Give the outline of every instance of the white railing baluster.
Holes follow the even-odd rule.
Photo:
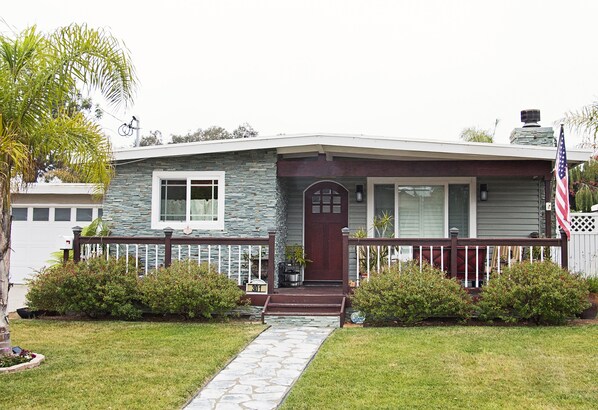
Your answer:
[[[367,279],[369,282],[370,274],[370,246],[367,246],[366,250],[367,262]]]
[[[357,244],[355,248],[356,250],[356,286],[359,287],[360,281],[360,246],[358,245]]]
[[[251,264],[252,247],[250,244],[248,247],[248,283],[252,282],[251,281],[251,268],[252,262]]]
[[[221,271],[221,245],[218,245],[218,272],[220,275]]]
[[[490,275],[491,266],[490,268],[490,254],[489,249],[488,247],[486,254],[486,285],[489,281]]]
[[[242,281],[241,277],[242,277],[241,271],[242,263],[242,247],[240,244],[238,247],[239,250],[238,255],[238,285],[242,285]]]
[[[377,273],[380,273],[381,263],[381,249],[379,245],[377,247]]]
[[[261,255],[262,247],[263,246],[259,245],[258,250],[258,279],[262,280],[261,279],[262,266],[262,262]]]
[[[540,249],[540,261],[543,262],[544,262],[544,249],[543,245]]]
[[[148,248],[149,250],[149,246],[147,243],[145,246],[145,264],[144,262],[145,268],[145,275],[149,274],[148,273],[149,259],[149,253]]]
[[[433,246],[428,247],[430,248],[430,265],[433,266],[434,266],[433,251]]]
[[[181,259],[181,245],[177,245],[178,253],[178,260],[180,263]]]
[[[108,262],[109,258],[110,248],[110,244],[106,244],[106,259]]]
[[[510,246],[509,245],[507,249],[508,265],[509,269],[511,266],[511,262],[512,256],[511,251],[512,253],[512,247]]]
[[[201,264],[201,245],[199,245],[197,246],[198,250],[198,264]]]
[[[157,271],[158,267],[158,262],[159,264],[158,257],[159,259],[158,245],[155,245],[155,268]]]
[[[117,259],[119,259],[119,248],[120,248],[119,244],[115,244],[116,248],[116,252],[115,257]]]
[[[420,273],[423,269],[423,248],[420,244],[419,249],[419,263]]]
[[[229,279],[231,278],[231,274],[232,256],[232,250],[231,245],[228,245],[228,267],[227,271],[228,273],[227,275]]]
[[[129,246],[127,243],[125,246],[125,250],[126,256],[125,254],[126,269],[126,273],[128,273],[128,269],[129,253]]]
[[[498,274],[500,277],[501,273],[501,267],[502,263],[501,258],[501,247],[499,246],[497,246],[497,262]]]
[[[466,288],[469,287],[468,274],[468,247],[466,244],[465,249],[465,286]]]
[[[390,270],[391,266],[391,247],[389,244],[387,252],[388,267]]]
[[[441,250],[440,257],[441,270],[444,271],[444,246],[441,246],[440,249]]]
[[[138,275],[139,267],[139,246],[137,243],[135,246],[135,264],[136,272]]]
[[[207,246],[208,248],[208,266],[211,266],[212,261],[211,256],[211,245],[208,244]]]

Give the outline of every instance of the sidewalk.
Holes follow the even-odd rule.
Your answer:
[[[209,382],[185,408],[190,410],[203,409],[247,409],[264,410],[277,408],[326,338],[330,335],[333,329],[314,327],[271,327],[262,333],[239,354],[233,361]]]

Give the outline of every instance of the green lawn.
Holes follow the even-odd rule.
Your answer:
[[[34,409],[41,408],[80,409],[84,408],[143,409],[171,409],[180,407],[211,377],[264,328],[260,325],[228,324],[123,322],[107,321],[82,322],[51,320],[15,320],[11,322],[12,345],[17,345],[46,355],[46,361],[37,369],[12,374],[0,374],[0,409]]]
[[[598,325],[559,327],[459,327],[371,328],[347,328],[337,331],[329,338],[285,401],[283,409],[442,409],[451,408],[496,409],[595,409],[598,405]]]

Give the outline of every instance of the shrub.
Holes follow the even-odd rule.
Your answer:
[[[201,316],[208,318],[217,313],[221,313],[235,307],[242,297],[243,293],[234,282],[205,264],[200,265],[192,261],[175,261],[169,268],[161,268],[151,273],[142,279],[140,283],[142,299],[155,313],[168,314],[177,314],[190,318]]]
[[[589,291],[591,293],[598,293],[598,276],[593,276],[595,277],[590,277],[586,278],[586,281],[588,285]]]
[[[30,282],[30,290],[27,297],[30,307],[36,310],[40,309],[53,310],[63,313],[67,312],[80,313],[93,317],[109,315],[124,319],[136,319],[141,317],[141,310],[137,305],[139,295],[137,283],[138,279],[133,263],[127,268],[125,258],[107,260],[97,257],[76,264],[71,261],[64,265],[58,265],[46,269]]]
[[[432,317],[456,317],[462,319],[468,318],[470,314],[471,300],[468,294],[457,281],[446,278],[445,273],[424,263],[421,270],[418,263],[412,262],[402,266],[401,270],[394,266],[370,277],[369,281],[363,283],[355,291],[352,301],[353,306],[364,314],[367,322],[379,323],[396,320],[406,324],[413,324]]]
[[[588,284],[581,278],[572,274],[551,262],[545,261],[532,263],[528,262],[514,264],[503,271],[502,275],[491,280],[487,286],[483,288],[477,308],[480,319],[485,320],[501,319],[507,322],[528,321],[538,324],[561,324],[588,307]]]
[[[28,281],[28,292],[26,296],[28,307],[32,310],[44,310],[56,312],[63,314],[67,311],[68,302],[65,295],[64,288],[64,284],[68,278],[75,274],[75,264],[71,262],[64,266],[56,265],[43,269],[36,274],[34,278]]]

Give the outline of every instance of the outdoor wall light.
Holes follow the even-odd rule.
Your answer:
[[[356,202],[361,203],[359,202],[363,202],[364,195],[363,186],[364,185],[356,185]]]
[[[480,190],[479,194],[480,196],[480,201],[487,201],[488,199],[488,193],[487,184],[480,184]]]

